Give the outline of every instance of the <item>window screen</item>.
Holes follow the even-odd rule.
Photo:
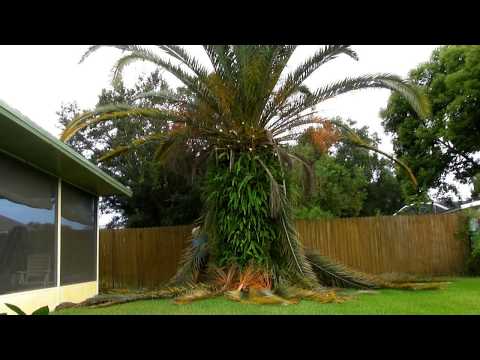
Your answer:
[[[96,216],[96,201],[95,197],[67,184],[62,181],[61,212],[61,260],[60,264],[61,270],[60,275],[61,285],[92,281],[96,281],[96,271],[97,263],[96,259],[97,245]]]
[[[0,294],[50,287],[56,286],[56,212],[55,208],[57,187],[58,180],[0,152]]]

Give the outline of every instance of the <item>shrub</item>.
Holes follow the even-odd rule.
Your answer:
[[[480,214],[477,211],[468,213],[468,230],[471,247],[472,250],[466,264],[467,270],[467,274],[475,276],[480,276],[480,228],[472,224],[480,218]]]
[[[479,246],[480,240],[480,232],[476,231],[471,237],[472,244],[474,245],[471,253],[468,259],[467,260],[467,270],[468,274],[476,276],[480,276],[480,244]]]

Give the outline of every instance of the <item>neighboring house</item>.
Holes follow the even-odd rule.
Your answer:
[[[478,210],[474,213],[478,214],[475,217],[475,215],[470,218],[469,223],[469,230],[472,232],[476,232],[480,230],[480,200],[476,200],[458,204],[460,205],[448,212],[450,213],[469,210],[469,211],[474,210]]]
[[[407,205],[403,207],[395,213],[393,214],[394,216],[399,215],[404,215],[427,214],[440,214],[449,211],[449,208],[439,203],[435,202],[428,202],[430,203],[413,204]]]
[[[0,101],[0,312],[12,313],[3,304],[10,303],[18,306],[28,313],[47,304],[52,311],[61,302],[79,302],[98,294],[98,228],[97,209],[98,197],[116,194],[131,196],[131,191],[96,167],[73,150],[30,121],[24,116]]]
[[[475,201],[471,201],[460,203],[454,208],[453,208],[448,212],[455,212],[469,209],[474,210],[480,210],[480,200],[473,200]]]
[[[427,214],[433,214],[452,213],[467,210],[480,210],[480,200],[471,200],[464,202],[460,202],[454,203],[452,207],[449,208],[441,204],[435,202],[427,203],[423,203],[419,205],[411,204],[403,207],[392,215],[404,215]],[[469,227],[471,231],[478,231],[480,228],[480,217],[475,217],[470,220]]]

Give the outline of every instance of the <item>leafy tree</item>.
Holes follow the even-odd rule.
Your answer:
[[[198,218],[201,208],[200,193],[198,183],[193,181],[192,171],[199,171],[194,169],[193,156],[187,151],[179,152],[176,161],[163,165],[152,160],[156,148],[151,144],[147,144],[136,152],[125,153],[122,158],[113,158],[108,162],[99,163],[100,168],[131,188],[133,193],[132,197],[114,196],[102,199],[100,206],[104,213],[121,214],[115,216],[109,226],[145,227],[190,224]],[[140,139],[151,131],[166,131],[168,124],[164,121],[131,117],[114,123],[105,122],[77,133],[67,143],[92,162],[96,162],[105,151],[117,148],[136,139]],[[142,107],[165,106],[164,102],[147,98],[138,98],[139,94],[154,91],[162,91],[180,97],[186,95],[181,91],[174,93],[157,71],[146,77],[140,76],[132,90],[121,86],[111,90],[102,90],[97,105],[99,107],[114,103],[129,104]],[[58,113],[60,125],[64,128],[81,112],[75,103],[63,105]]]
[[[480,131],[480,46],[443,46],[434,51],[429,61],[419,66],[410,72],[410,80],[424,88],[426,94],[430,100],[432,108],[431,116],[422,119],[413,112],[406,101],[395,93],[391,95],[387,107],[381,114],[386,131],[394,135],[394,145],[395,153],[408,163],[416,175],[422,189],[438,188],[443,193],[456,190],[454,186],[448,184],[445,179],[447,174],[453,173],[456,179],[463,183],[471,183],[475,174],[480,171],[480,158],[474,156],[480,151],[480,143],[478,135]],[[412,195],[412,189],[405,188]]]
[[[473,189],[472,194],[472,198],[479,198],[480,196],[480,173],[477,173],[474,178],[473,183],[474,188]]]
[[[300,202],[295,214],[301,218],[310,218],[335,216],[341,217],[385,215],[395,213],[403,204],[403,199],[399,182],[389,160],[358,146],[347,138],[342,141],[338,140],[342,137],[335,131],[322,127],[321,131],[308,129],[300,139],[296,151],[314,164],[316,181],[316,195]],[[378,146],[380,140],[376,133],[370,134],[367,126],[354,130],[365,142]],[[349,120],[345,122],[352,128],[356,125],[354,121]],[[336,118],[337,122],[344,122],[341,118]],[[298,175],[296,181],[301,181]]]
[[[366,196],[361,210],[359,216],[390,215],[394,213],[404,205],[404,198],[399,180],[396,174],[405,174],[401,168],[394,169],[390,160],[384,156],[379,154],[357,146],[347,138],[346,140],[341,142],[336,145],[335,158],[339,163],[352,170],[359,168],[363,170],[363,174],[367,182],[366,191]],[[360,138],[376,147],[380,145],[380,139],[377,133],[370,133],[367,126],[354,129]],[[347,124],[351,127],[355,127],[356,123],[351,120],[347,120]]]
[[[100,159],[107,160],[125,152],[152,143],[157,144],[156,159],[163,162],[180,147],[193,143],[199,145],[196,157],[208,159],[208,172],[203,193],[205,204],[201,229],[209,238],[201,237],[192,243],[173,282],[181,287],[160,292],[156,296],[169,296],[183,294],[177,301],[184,302],[216,295],[226,292],[229,297],[241,301],[247,296],[250,301],[288,302],[288,297],[308,297],[323,301],[335,299],[334,293],[320,292],[320,285],[367,287],[376,286],[373,280],[355,274],[321,256],[306,253],[297,238],[290,201],[291,187],[290,173],[286,169],[292,160],[301,160],[283,144],[297,138],[296,130],[305,125],[319,123],[319,117],[308,110],[325,100],[350,91],[365,88],[387,88],[403,93],[417,111],[427,114],[427,103],[415,87],[395,76],[387,74],[369,75],[346,79],[312,90],[304,86],[304,81],[322,65],[343,54],[357,60],[357,54],[347,45],[324,46],[283,78],[282,74],[296,47],[291,45],[205,45],[204,50],[211,64],[210,69],[202,65],[182,47],[171,45],[158,45],[162,55],[148,48],[132,45],[114,45],[126,53],[118,60],[114,68],[114,85],[120,84],[122,71],[126,65],[138,60],[149,61],[169,72],[182,82],[194,97],[179,100],[164,92],[146,93],[145,98],[163,98],[172,107],[165,109],[120,105],[113,105],[82,114],[72,121],[62,134],[62,140],[67,141],[77,132],[106,121],[116,125],[120,119],[136,117],[163,120],[170,124],[170,133],[152,131],[142,139],[109,152]],[[87,51],[84,58],[102,47],[94,46]],[[208,281],[213,271],[216,281]],[[189,284],[200,282],[193,290]],[[350,130],[349,135],[354,140],[355,133]]]

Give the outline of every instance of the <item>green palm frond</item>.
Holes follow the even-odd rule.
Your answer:
[[[125,119],[143,118],[156,119],[161,119],[173,121],[178,120],[178,116],[176,112],[151,108],[147,108],[129,107],[122,111],[111,111],[111,108],[107,106],[98,111],[98,109],[94,112],[87,112],[80,115],[69,124],[65,128],[62,132],[60,138],[61,141],[66,142],[72,138],[77,133],[82,130],[102,122],[109,121],[115,121]]]
[[[112,75],[111,81],[112,85],[115,89],[119,89],[123,87],[123,74],[126,67],[131,64],[140,61],[144,61],[143,57],[142,57],[137,54],[131,54],[124,56],[117,60],[111,71]]]
[[[153,100],[151,101],[160,100],[165,100],[169,103],[174,104],[185,104],[186,106],[186,102],[178,97],[176,94],[168,90],[151,90],[153,91],[144,92],[136,94],[133,98],[133,100],[148,99]]]
[[[385,152],[370,144],[360,137],[354,130],[344,123],[333,119],[329,121],[336,126],[343,130],[344,137],[351,141],[353,145],[378,153],[384,156],[397,164],[407,173],[415,187],[419,186],[417,180],[410,167],[406,165],[403,161]]]
[[[175,276],[170,283],[178,285],[179,284],[193,283],[197,281],[202,271],[206,270],[206,266],[208,261],[209,255],[208,242],[202,242],[199,244],[194,244],[192,240],[192,243],[185,249],[181,260],[179,264],[179,268]]]
[[[114,75],[113,80],[114,84],[119,84],[121,81],[123,71],[126,65],[130,64],[135,61],[146,61],[154,64],[164,69],[173,75],[188,88],[195,93],[197,97],[201,98],[206,102],[215,107],[219,106],[217,105],[216,98],[212,96],[208,87],[204,82],[205,79],[200,77],[191,75],[184,71],[180,65],[174,65],[171,61],[163,59],[154,52],[147,48],[135,45],[102,45],[89,48],[82,58],[82,61],[88,56],[102,47],[113,47],[129,53],[120,59],[119,59],[112,71]]]
[[[155,133],[144,137],[133,140],[129,145],[120,146],[107,152],[96,160],[98,163],[106,161],[119,156],[133,150],[137,149],[137,148],[151,143],[157,141],[161,141],[165,139],[165,135],[159,133]]]
[[[203,45],[203,47],[210,60],[215,72],[225,81],[227,81],[234,85],[235,79],[236,74],[235,65],[236,62],[234,53],[232,50],[232,45]]]
[[[310,161],[301,155],[296,153],[288,153],[286,154],[296,161],[301,163],[303,168],[303,180],[304,196],[308,198],[314,194],[315,188],[316,179],[314,170],[313,165]]]
[[[310,94],[310,90],[306,86],[302,85],[305,80],[322,65],[336,58],[341,54],[344,54],[349,56],[358,61],[358,56],[350,47],[350,45],[327,45],[320,49],[312,56],[299,66],[291,73],[287,77],[281,87],[270,100],[264,109],[262,116],[262,124],[267,124],[275,114],[289,98],[293,94],[298,91],[304,94]]]
[[[306,251],[306,256],[312,267],[319,281],[322,285],[332,287],[369,289],[379,287],[378,280],[372,276],[353,270],[326,257],[319,254],[312,250]]]
[[[171,56],[180,61],[196,74],[196,76],[202,79],[206,79],[208,77],[208,73],[207,69],[200,64],[198,60],[189,55],[182,47],[174,45],[156,45],[161,49]]]
[[[430,112],[428,99],[419,90],[416,86],[394,75],[388,74],[376,74],[372,75],[365,75],[353,78],[347,78],[320,88],[313,92],[312,97],[305,97],[300,101],[304,101],[307,107],[315,105],[326,100],[345,93],[361,89],[374,88],[384,88],[399,92],[404,96],[415,111],[423,118],[427,117]]]
[[[288,76],[282,88],[278,92],[279,97],[291,95],[293,91],[297,90],[306,79],[321,66],[330,61],[338,57],[339,55],[344,54],[358,61],[358,57],[356,52],[352,50],[350,45],[327,45],[316,52],[316,53],[295,69],[293,73]]]

